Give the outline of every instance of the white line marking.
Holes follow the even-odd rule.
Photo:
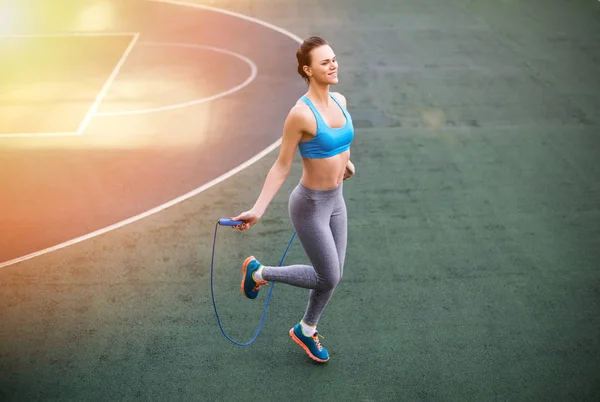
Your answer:
[[[46,254],[92,238],[124,226],[142,219],[172,206],[198,194],[231,177],[264,157],[278,147],[281,143],[281,138],[264,150],[242,164],[198,188],[171,201],[156,207],[148,211],[112,225],[85,235],[25,256],[4,262],[0,264],[0,268],[2,268]],[[302,43],[301,39],[290,32],[266,22],[257,19],[233,12],[203,5],[169,0],[148,0],[151,1],[175,4],[195,8],[208,10],[240,18],[270,28],[291,38],[297,42]]]
[[[138,46],[168,46],[201,49],[206,49],[230,55],[243,61],[249,65],[251,72],[249,77],[242,83],[223,92],[203,98],[181,103],[152,108],[125,111],[111,112],[99,112],[94,114],[94,117],[105,116],[120,116],[153,113],[187,107],[214,100],[231,94],[240,90],[250,84],[257,77],[257,67],[252,60],[240,54],[225,49],[190,43],[166,42],[138,42]]]
[[[168,208],[200,193],[227,179],[261,159],[279,146],[282,140],[280,139],[247,161],[217,178],[185,194],[159,206],[137,215],[109,226],[90,233],[65,242],[28,255],[4,262],[0,264],[0,269],[44,254],[64,248],[92,238],[122,227],[126,225],[137,221]]]
[[[154,2],[185,6],[193,8],[208,10],[216,12],[223,14],[232,16],[252,22],[266,27],[276,31],[284,35],[289,37],[297,42],[301,44],[302,43],[302,39],[294,34],[280,27],[274,25],[262,20],[231,11],[214,7],[182,1],[174,0],[147,0]]]
[[[101,37],[124,36],[131,36],[132,40],[119,61],[124,63],[124,57],[130,52],[133,45],[139,36],[139,33],[132,32],[112,33],[101,33],[95,32],[91,33],[79,32],[75,33],[38,34],[26,34],[4,35],[0,35],[0,39],[5,38],[11,39],[28,38],[48,38],[71,37]],[[59,132],[21,133],[12,133],[0,134],[0,140],[4,138],[20,138],[45,137],[68,137],[80,135],[85,127],[83,123],[87,124],[93,113],[89,113],[95,108],[93,103],[76,132]],[[112,75],[116,76],[115,69],[117,73],[120,68],[118,63],[111,75],[99,94],[94,103],[97,103],[96,108],[97,108],[101,100],[102,91],[108,88],[107,84],[110,84]]]
[[[140,34],[136,33],[133,37],[120,59],[108,78],[100,92],[81,123],[77,131],[78,134],[82,134],[85,129],[94,115],[99,106],[106,94],[110,86],[118,74],[134,47],[139,38]]]

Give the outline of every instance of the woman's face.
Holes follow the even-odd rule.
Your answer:
[[[311,50],[311,65],[304,67],[306,72],[310,77],[313,80],[320,83],[333,85],[338,83],[338,66],[336,57],[332,49],[329,45],[324,45]]]

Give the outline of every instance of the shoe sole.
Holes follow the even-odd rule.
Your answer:
[[[325,359],[321,359],[313,355],[310,350],[295,334],[292,327],[292,329],[290,329],[289,334],[293,341],[301,347],[307,354],[312,360],[323,363],[328,361],[329,359],[330,358]]]
[[[247,257],[243,263],[242,268],[242,280],[240,288],[243,295],[248,298],[248,297],[244,289],[248,263],[255,259],[254,255],[249,257]]]

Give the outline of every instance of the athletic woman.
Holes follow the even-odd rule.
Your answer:
[[[314,361],[323,362],[329,361],[329,354],[319,341],[316,327],[322,314],[342,276],[347,244],[347,212],[342,190],[343,181],[353,176],[355,170],[350,158],[350,145],[355,135],[351,118],[346,108],[346,98],[340,94],[329,92],[330,86],[338,83],[338,64],[333,50],[323,38],[311,37],[304,41],[297,52],[298,72],[308,83],[308,90],[291,109],[284,123],[280,153],[267,176],[261,192],[252,209],[232,218],[243,222],[237,229],[247,230],[258,222],[289,173],[297,148],[302,158],[303,169],[300,181],[290,195],[288,209],[294,229],[312,265],[267,266],[262,264],[253,256],[247,258],[242,265],[242,279],[241,288],[244,295],[252,300],[257,297],[260,287],[272,281],[310,289],[308,302],[303,319],[289,331],[290,336]]]

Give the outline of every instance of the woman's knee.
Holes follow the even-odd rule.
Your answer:
[[[319,278],[319,290],[327,291],[332,290],[337,286],[340,281],[341,277],[339,269],[337,267],[326,275]]]

